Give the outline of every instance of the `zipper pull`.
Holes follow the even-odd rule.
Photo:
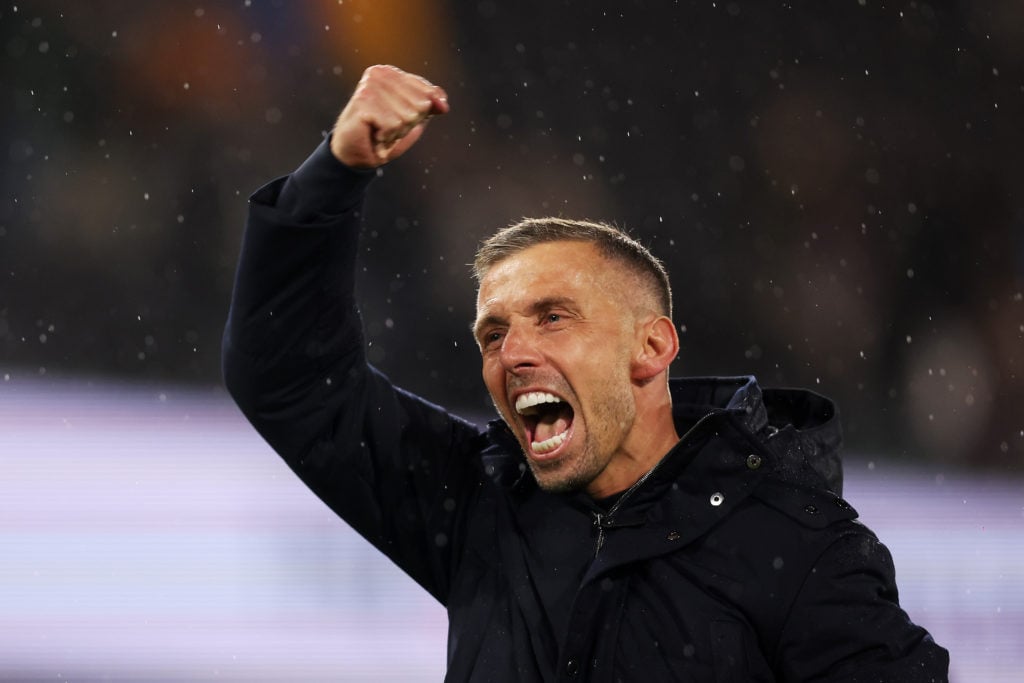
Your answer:
[[[598,529],[598,533],[594,555],[595,559],[604,543],[605,537],[603,519],[604,515],[601,513],[594,513],[594,524]]]

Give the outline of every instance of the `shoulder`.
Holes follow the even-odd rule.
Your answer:
[[[803,485],[771,477],[765,477],[751,493],[751,497],[759,504],[772,509],[799,526],[811,529],[825,529],[834,525],[856,519],[859,514],[845,499],[826,489]]]
[[[743,565],[750,567],[754,576],[766,573],[769,580],[784,579],[799,583],[801,575],[811,570],[822,554],[839,539],[850,534],[874,535],[857,521],[857,511],[843,499],[826,490],[797,485],[765,476],[759,481],[742,501],[737,502],[710,534],[715,545],[733,547],[733,557],[743,557]],[[787,571],[779,573],[780,564],[785,564]]]

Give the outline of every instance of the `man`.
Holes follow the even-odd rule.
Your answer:
[[[945,681],[948,655],[899,608],[890,554],[839,496],[838,427],[832,403],[806,391],[761,390],[752,378],[668,379],[668,366],[678,352],[667,277],[659,262],[635,241],[607,225],[555,219],[526,220],[485,241],[474,264],[479,286],[474,332],[482,353],[484,382],[502,418],[483,431],[392,384],[366,363],[353,286],[360,206],[375,168],[404,154],[418,141],[429,118],[449,111],[444,90],[393,67],[369,68],[325,143],[296,171],[254,193],[224,344],[225,382],[247,417],[309,487],[329,506],[447,607],[450,621],[447,681]]]

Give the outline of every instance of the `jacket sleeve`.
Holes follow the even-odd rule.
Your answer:
[[[396,388],[366,362],[362,329],[353,290],[360,213],[364,192],[374,174],[347,169],[332,157],[326,142],[291,176],[273,181],[253,194],[221,351],[225,385],[249,421],[319,498],[444,604],[460,537],[460,520],[478,481],[479,430],[440,408]]]
[[[914,624],[899,606],[894,567],[889,551],[869,529],[851,521],[850,528],[824,551],[805,580],[784,627],[776,661],[780,662],[781,680],[789,682],[822,683],[945,683],[948,679],[948,653],[922,628]]]

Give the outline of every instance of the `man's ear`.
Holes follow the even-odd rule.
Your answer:
[[[640,345],[631,367],[631,378],[636,381],[645,382],[655,377],[667,369],[679,352],[679,342],[677,333],[674,325],[670,319],[664,316],[659,316],[642,324],[638,332]]]

